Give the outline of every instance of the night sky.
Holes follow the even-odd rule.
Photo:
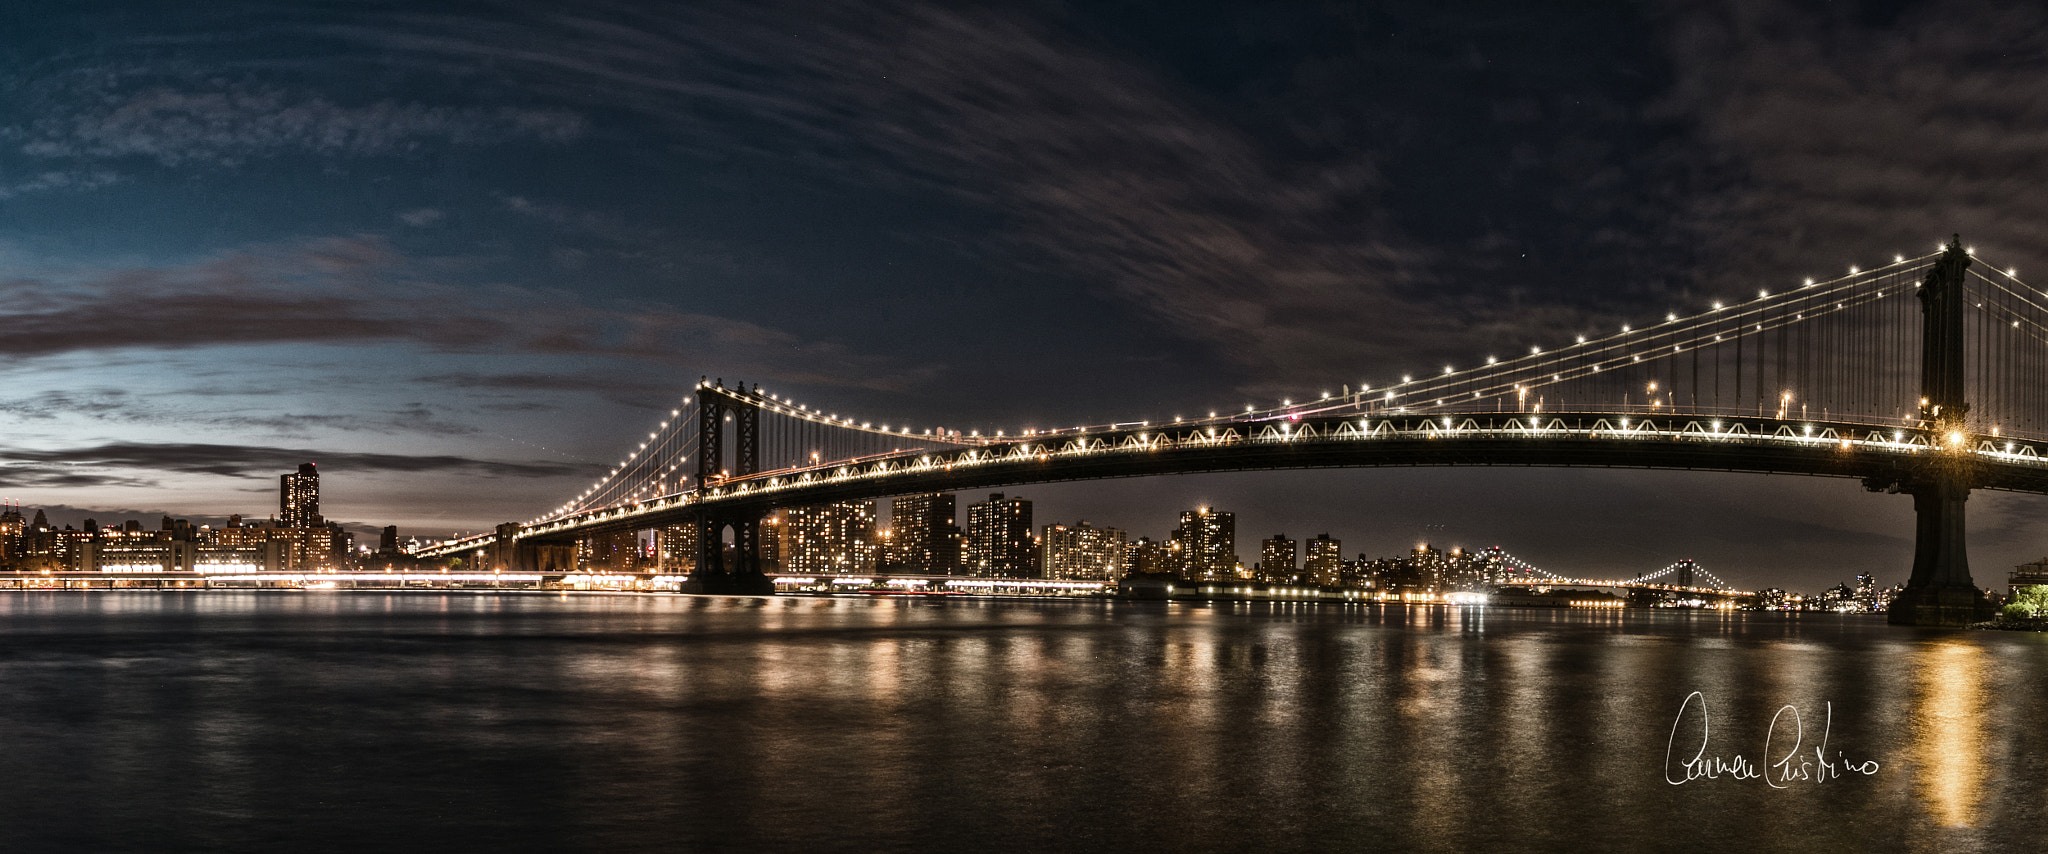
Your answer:
[[[2048,272],[2048,13],[2030,4],[1031,3],[7,2],[0,14],[0,492],[64,521],[274,514],[277,474],[317,461],[329,518],[434,537],[536,515],[588,484],[708,374],[865,417],[970,428],[1162,418],[1299,396],[1546,344],[1769,286],[1925,252],[1956,231],[1995,264]],[[1339,536],[1348,554],[1496,544],[1560,573],[1630,574],[1690,557],[1740,586],[1815,590],[1865,570],[1898,584],[1911,564],[1911,500],[1864,493],[1856,481],[1707,473],[1531,469],[1370,469],[1201,476],[1024,487],[1041,523],[1087,520],[1162,539],[1180,509],[1207,504],[1239,513],[1239,552],[1249,564],[1264,535]],[[2048,552],[2048,499],[1980,492],[1970,502],[1972,563],[1981,586]]]

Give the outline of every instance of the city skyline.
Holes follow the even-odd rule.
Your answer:
[[[532,517],[590,481],[708,375],[760,383],[828,409],[972,428],[1171,417],[1304,396],[1539,346],[1929,247],[1955,231],[2024,273],[2046,269],[2030,172],[2007,144],[2041,131],[2030,65],[1969,62],[1974,53],[2048,47],[2044,13],[1939,3],[1872,4],[1842,13],[1781,5],[1528,12],[1516,3],[1455,9],[1241,9],[1232,4],[1132,4],[1106,9],[884,2],[855,12],[815,3],[555,6],[508,3],[257,4],[172,10],[125,2],[21,3],[9,8],[0,129],[0,296],[13,330],[0,349],[0,494],[76,519],[219,518],[266,505],[278,473],[314,461],[330,472],[322,514],[364,535],[388,525],[434,537]],[[1031,487],[1040,518],[1114,523],[1127,507],[1149,519],[1201,504],[1233,508],[1241,535],[1322,534],[1376,553],[1420,541],[1514,542],[1548,562],[1618,572],[1693,557],[1750,586],[1814,587],[1860,570],[1900,580],[1911,564],[1911,502],[1842,480],[1592,469],[1359,470],[1173,476]],[[2039,497],[1979,492],[1970,500],[1971,551],[1980,586],[2048,550],[2048,508]]]

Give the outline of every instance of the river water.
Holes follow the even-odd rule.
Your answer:
[[[1058,601],[214,591],[200,594],[0,592],[0,851],[1192,851],[2022,851],[2048,847],[2048,638],[2028,634],[1901,629],[1869,617]]]

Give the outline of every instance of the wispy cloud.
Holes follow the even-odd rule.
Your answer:
[[[489,62],[562,99],[634,109],[666,121],[683,142],[713,155],[749,150],[806,162],[852,180],[936,189],[1000,210],[1016,224],[1013,246],[1090,277],[1174,330],[1211,344],[1259,371],[1352,363],[1436,336],[1488,310],[1419,311],[1408,293],[1426,282],[1431,255],[1374,210],[1381,183],[1368,153],[1303,169],[1261,148],[1246,132],[1197,108],[1189,96],[1147,69],[1016,14],[897,2],[846,7],[818,4],[691,6],[657,12],[619,3],[504,21],[420,15],[329,31],[423,63]]]
[[[342,156],[365,156],[407,152],[425,145],[485,145],[514,139],[556,144],[574,140],[586,132],[586,120],[570,110],[436,106],[387,100],[361,105],[344,105],[320,96],[295,96],[276,89],[228,85],[204,90],[154,86],[131,94],[105,90],[116,85],[96,80],[88,90],[46,94],[42,102],[61,107],[12,130],[24,153],[43,158],[88,159],[146,158],[171,167],[190,163],[237,164],[252,158],[293,151]]]
[[[0,487],[106,485],[109,479],[131,480],[137,472],[269,479],[304,462],[313,461],[334,470],[359,474],[377,472],[408,473],[468,473],[510,478],[530,478],[588,474],[594,466],[548,461],[499,461],[447,455],[412,455],[197,443],[156,444],[123,442],[48,451],[0,450],[0,460],[8,464],[0,476]]]
[[[397,217],[402,223],[417,228],[423,228],[437,224],[443,221],[446,217],[445,211],[435,208],[420,208],[399,213]]]
[[[12,181],[0,180],[0,201],[31,194],[60,191],[86,191],[118,183],[120,179],[117,174],[108,170],[96,169],[92,170],[43,171],[23,179]]]

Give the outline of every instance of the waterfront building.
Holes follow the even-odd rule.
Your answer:
[[[1307,542],[1304,573],[1309,583],[1326,587],[1338,587],[1344,584],[1342,573],[1341,541],[1330,537],[1326,532]]]
[[[992,493],[989,500],[969,505],[966,535],[966,571],[976,577],[1038,577],[1036,540],[1033,536],[1032,505],[1028,499],[1006,497],[1001,493]]]
[[[9,562],[16,558],[20,553],[22,537],[27,528],[27,524],[17,505],[8,505],[0,514],[0,565]]]
[[[1224,580],[1238,577],[1239,563],[1235,550],[1235,518],[1233,513],[1203,507],[1181,513],[1181,526],[1174,532],[1173,540],[1179,543],[1184,562],[1180,574],[1192,580]]]
[[[2009,594],[2015,593],[2019,587],[2042,585],[2048,585],[2048,556],[2036,561],[2015,566],[2009,577]]]
[[[873,572],[877,559],[875,514],[871,500],[789,508],[782,517],[780,543],[777,549],[783,572],[795,574],[867,574]]]
[[[660,572],[686,574],[694,572],[696,568],[699,534],[696,524],[668,525],[655,532],[655,554],[657,566]],[[773,541],[768,535],[769,527],[764,519],[763,532],[763,548],[765,553],[769,543]]]
[[[575,565],[579,570],[599,572],[637,572],[642,562],[642,553],[639,531],[620,531],[583,537],[576,541]]]
[[[343,568],[353,545],[353,535],[332,524],[295,527],[276,521],[245,523],[233,516],[226,528],[203,530],[196,535],[201,542],[217,547],[233,549],[259,548],[261,544],[274,541],[282,543],[283,557],[280,567],[281,571],[304,572],[324,572]]]
[[[1177,568],[1170,559],[1175,553],[1170,550],[1168,544],[1152,540],[1146,536],[1127,543],[1123,567],[1125,575],[1178,575]]]
[[[1044,528],[1041,565],[1044,577],[1054,579],[1111,581],[1120,576],[1128,534],[1121,529],[1092,527],[1084,520],[1075,525],[1053,524]]]
[[[1260,573],[1265,581],[1275,583],[1293,583],[1298,573],[1297,554],[1297,543],[1282,533],[1261,542]]]
[[[956,523],[956,499],[952,493],[925,493],[894,498],[891,503],[891,560],[905,573],[931,575],[957,575],[962,571],[961,532]]]
[[[1475,558],[1481,578],[1488,584],[1506,583],[1511,567],[1507,560],[1506,551],[1496,544],[1481,551]]]

